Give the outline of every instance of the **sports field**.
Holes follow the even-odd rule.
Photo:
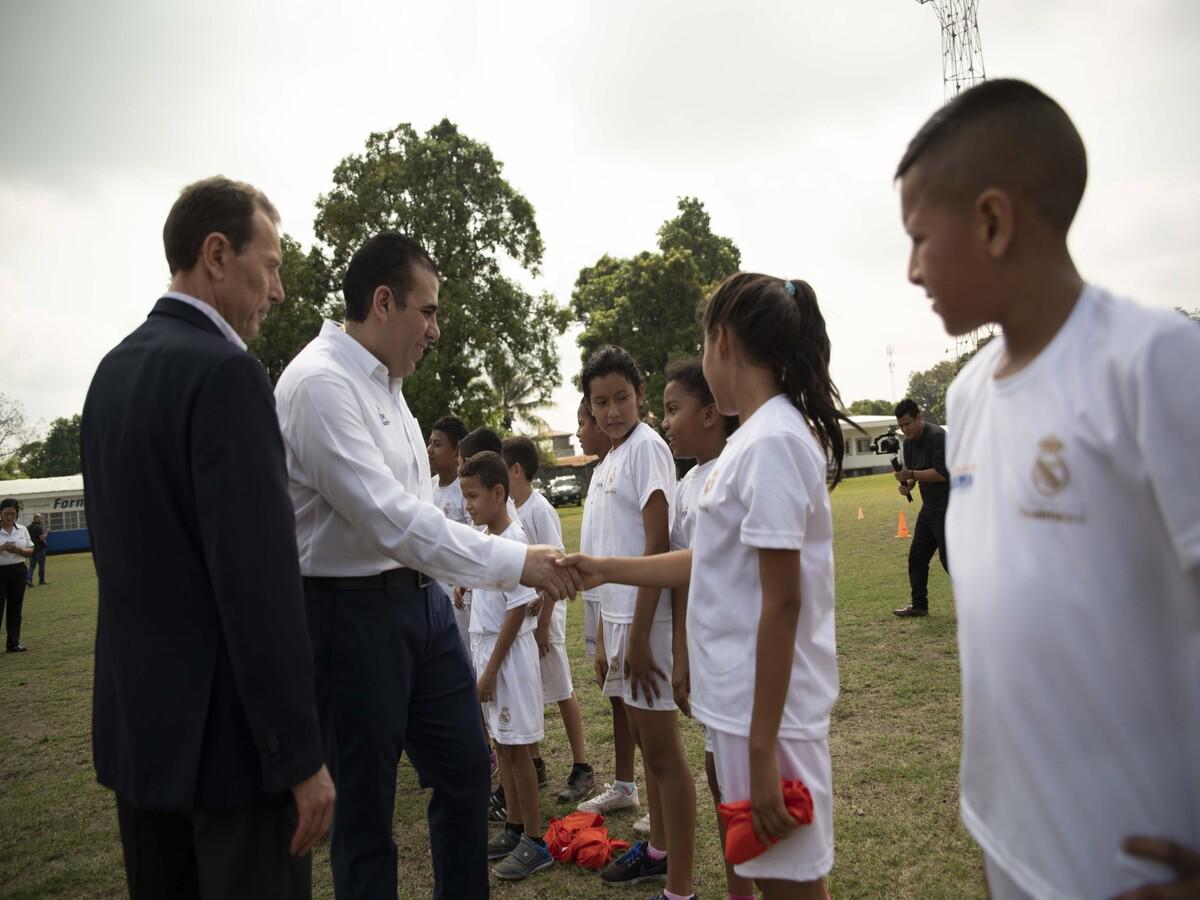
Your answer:
[[[842,692],[834,713],[832,733],[837,859],[830,883],[833,898],[984,898],[980,853],[960,825],[957,809],[957,774],[960,743],[959,690],[954,614],[948,581],[935,561],[930,581],[931,617],[897,621],[890,609],[907,604],[906,540],[894,537],[900,509],[913,518],[920,503],[904,504],[890,475],[844,481],[833,493],[837,576],[837,624]],[[27,592],[22,637],[31,653],[0,656],[0,897],[15,898],[126,896],[113,796],[95,784],[90,748],[90,698],[97,584],[89,555],[50,558],[47,584]],[[423,795],[409,766],[401,765],[395,817],[402,897],[429,897],[431,885]],[[582,655],[582,607],[578,601],[569,607],[569,648],[597,780],[611,779],[611,740],[608,711]],[[695,889],[701,898],[724,897],[724,879],[704,776],[702,738],[696,723],[683,722],[699,799]],[[524,883],[493,885],[496,898],[614,897],[592,872],[558,865]],[[571,766],[566,740],[555,709],[548,709],[543,750],[551,783],[541,801],[544,816],[563,814],[553,798]],[[314,856],[314,896],[332,898],[326,844]],[[566,546],[577,547],[580,509],[561,509]],[[630,838],[636,814],[617,814],[608,823],[614,837]],[[630,888],[620,894],[650,897],[654,889]]]

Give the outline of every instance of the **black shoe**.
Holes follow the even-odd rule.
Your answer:
[[[18,643],[18,644],[7,647],[7,652],[13,653],[20,652],[26,652],[28,648],[22,644]]]
[[[909,617],[923,617],[928,616],[928,608],[924,607],[915,607],[911,605],[902,609],[897,609],[893,610],[893,614],[898,617],[904,618]]]
[[[588,765],[586,768],[574,767],[567,780],[566,786],[557,794],[557,801],[565,803],[578,803],[590,797],[596,791],[596,784],[592,768]]]
[[[487,847],[487,860],[496,860],[505,858],[515,849],[520,842],[522,835],[504,826],[496,836],[489,840]]]
[[[643,841],[634,844],[632,848],[619,858],[604,868],[601,873],[601,878],[604,883],[610,885],[630,885],[649,880],[665,880],[668,869],[668,857],[656,861],[649,858],[647,851],[648,843]]]
[[[491,793],[489,801],[488,821],[498,823],[507,823],[507,817],[506,804],[503,787],[501,786]]]
[[[533,760],[537,781],[538,790],[544,789],[548,783],[546,772],[545,764],[542,759],[535,759]]]

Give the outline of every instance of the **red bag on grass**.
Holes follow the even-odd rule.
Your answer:
[[[544,837],[545,844],[552,857],[559,861],[568,861],[567,852],[578,833],[582,830],[602,826],[605,819],[601,814],[575,811],[570,813],[562,819],[552,818]]]
[[[765,852],[769,847],[762,844],[753,827],[749,799],[730,803],[719,803],[718,810],[726,829],[725,859],[731,864],[744,863]],[[792,817],[799,825],[809,825],[813,820],[813,802],[808,789],[801,780],[780,779],[785,806]],[[771,844],[777,843],[777,839],[772,839]]]

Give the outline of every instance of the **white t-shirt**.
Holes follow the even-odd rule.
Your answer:
[[[676,486],[670,535],[670,545],[672,550],[686,549],[693,546],[698,511],[696,505],[708,475],[717,463],[717,457],[705,463],[695,466],[686,473]]]
[[[636,557],[645,554],[645,531],[642,512],[654,492],[661,491],[670,506],[674,496],[675,472],[673,457],[666,443],[650,426],[639,422],[624,441],[606,456],[603,481],[598,484],[594,476],[589,499],[596,506],[589,536],[594,541],[595,553],[601,556]],[[632,623],[634,616],[638,587],[610,584],[599,587],[602,616],[607,623]],[[654,621],[669,620],[671,615],[669,590],[662,590]],[[668,528],[671,513],[668,508]]]
[[[527,605],[535,599],[537,593],[531,588],[520,585],[514,591],[500,591],[477,589],[472,591],[473,596],[469,630],[470,634],[494,635],[500,632],[508,612],[515,608]],[[511,540],[527,543],[526,536],[519,520],[514,516],[509,526],[500,536]],[[536,617],[526,616],[517,634],[522,634],[532,631],[536,623]]]
[[[826,456],[803,417],[785,395],[777,395],[754,412],[734,433],[704,481],[698,505],[687,619],[693,713],[701,722],[722,732],[749,736],[755,688],[758,629],[762,612],[762,586],[759,568],[759,549],[800,550],[799,569],[801,604],[788,694],[778,734],[781,739],[822,739],[828,734],[830,712],[839,692],[834,617],[834,577],[831,508],[826,481]]]
[[[517,508],[518,515],[530,543],[549,545],[565,552],[565,547],[562,540],[561,524],[557,511],[541,493],[535,490],[525,502]],[[550,641],[556,644],[565,644],[567,611],[565,600],[555,603],[550,626]]]
[[[1034,361],[1013,377],[994,379],[1004,340],[987,345],[962,371],[949,390],[947,459],[952,487],[946,523],[957,608],[964,716],[961,801],[964,823],[988,856],[1029,893],[1041,897],[1108,897],[1167,873],[1121,854],[1121,839],[1134,834],[1161,836],[1200,849],[1200,478],[1195,471],[1200,424],[1192,393],[1200,382],[1200,327],[1174,312],[1147,310],[1088,285],[1059,333]]]
[[[22,548],[32,547],[33,543],[25,526],[18,523],[14,523],[11,531],[6,531],[0,526],[0,545],[12,543]],[[0,565],[13,565],[19,563],[27,563],[30,559],[18,553],[7,551],[0,551]]]
[[[468,525],[472,524],[470,517],[467,513],[459,479],[457,477],[448,485],[444,486],[440,485],[440,476],[434,475],[431,480],[432,488],[432,502],[440,509],[448,519]],[[439,581],[439,585],[448,596],[453,597],[453,586],[445,582]],[[471,597],[471,593],[467,591],[464,595],[464,605],[469,605]]]
[[[602,489],[605,468],[608,458],[607,454],[603,459],[599,460],[593,470],[587,497],[583,500],[580,535],[580,552],[596,556],[595,545],[592,532],[596,506],[594,500]],[[583,599],[588,602],[599,602],[601,593],[600,588],[592,588],[583,590]]]

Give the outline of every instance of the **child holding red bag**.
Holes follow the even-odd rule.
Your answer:
[[[839,398],[828,372],[830,344],[814,292],[807,283],[739,272],[721,283],[708,300],[704,316],[704,374],[721,414],[740,416],[742,425],[729,439],[701,490],[693,549],[639,558],[568,557],[561,564],[576,566],[588,584],[605,582],[688,588],[687,633],[692,710],[711,736],[718,783],[725,802],[748,801],[755,836],[770,849],[735,867],[736,873],[753,879],[767,900],[824,900],[824,879],[833,865],[832,779],[827,739],[830,712],[838,692],[834,621],[832,522],[827,485],[827,458],[833,461],[835,485],[840,478],[844,445]],[[781,784],[783,779],[804,782],[813,800],[812,824],[800,826],[789,811]]]

